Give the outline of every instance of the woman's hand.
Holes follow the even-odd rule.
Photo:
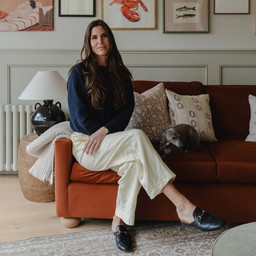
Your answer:
[[[99,129],[94,133],[90,136],[89,137],[88,141],[85,146],[84,150],[86,154],[90,154],[91,155],[97,151],[101,144],[104,138],[108,133],[108,129],[104,127],[102,127]]]

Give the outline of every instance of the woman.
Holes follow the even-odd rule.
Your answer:
[[[134,99],[132,85],[132,77],[129,71],[125,66],[116,45],[112,32],[106,23],[100,19],[90,23],[85,34],[84,45],[81,52],[81,61],[72,67],[68,81],[68,100],[70,112],[70,120],[71,128],[74,132],[71,137],[73,144],[73,153],[77,161],[86,168],[95,171],[111,169],[117,172],[120,177],[115,212],[112,223],[112,230],[116,238],[117,247],[124,251],[130,251],[132,246],[131,238],[124,225],[133,225],[137,199],[140,188],[143,187],[151,199],[163,192],[176,207],[177,214],[182,224],[191,225],[203,230],[214,230],[223,226],[223,220],[206,213],[194,205],[173,186],[174,175],[163,162],[143,131],[137,129],[125,130],[134,109]]]

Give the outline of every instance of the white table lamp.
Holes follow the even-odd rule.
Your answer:
[[[56,71],[38,71],[31,81],[24,90],[18,98],[18,99],[23,100],[43,100],[44,104],[36,103],[35,110],[32,115],[31,118],[32,125],[36,133],[40,135],[49,128],[54,125],[60,122],[65,121],[65,115],[61,108],[60,102],[53,104],[53,99],[63,98],[67,98],[67,93],[66,82],[62,76]]]

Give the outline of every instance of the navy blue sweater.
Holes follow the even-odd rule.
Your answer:
[[[113,87],[109,76],[108,67],[100,67],[99,72],[103,72],[104,77],[107,82],[108,88],[105,101],[102,109],[95,109],[91,103],[90,96],[87,91],[85,84],[84,72],[82,64],[79,64],[73,68],[70,74],[67,85],[68,87],[68,102],[70,114],[70,125],[72,130],[76,132],[80,132],[85,134],[90,135],[96,131],[103,126],[109,130],[109,133],[112,133],[124,130],[128,124],[134,108],[134,98],[131,78],[127,80],[126,88],[128,97],[128,100],[126,106],[118,110],[114,110],[114,104],[115,100],[113,91]]]

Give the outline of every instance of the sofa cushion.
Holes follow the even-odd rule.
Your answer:
[[[72,170],[70,179],[73,181],[79,182],[92,183],[112,184],[117,183],[118,179],[119,181],[120,176],[117,175],[117,173],[111,170],[99,171],[92,171],[87,169],[83,167],[77,162],[75,162],[72,167]]]
[[[174,182],[178,181],[179,182],[216,182],[216,166],[215,162],[208,149],[208,144],[201,143],[199,147],[199,152],[189,152],[172,156],[168,156],[163,159],[167,166],[176,174],[176,178]],[[160,146],[155,146],[157,151]]]
[[[249,100],[250,110],[250,116],[249,129],[249,133],[247,137],[246,136],[246,141],[252,141],[256,142],[256,97],[252,95],[249,95],[248,100]]]
[[[208,151],[208,146],[205,144],[201,144],[200,147],[199,152],[191,152],[187,153],[164,158],[163,160],[176,175],[175,181],[184,182],[216,182],[216,165],[212,157]],[[113,184],[117,183],[120,177],[115,172],[111,170],[103,171],[91,171],[87,169],[82,167],[78,162],[75,162],[72,168],[71,179],[72,181],[90,183]],[[159,151],[159,144],[154,144],[155,149]]]
[[[209,94],[193,95],[194,96],[186,95],[181,95],[166,89],[166,93],[168,101],[170,120],[171,118],[171,125],[174,126],[180,124],[188,124],[192,126],[196,129],[199,134],[201,142],[202,141],[212,142],[216,141],[214,130],[212,123],[212,119],[211,110],[209,104]]]
[[[126,129],[130,129],[135,128],[143,130],[147,135],[151,141],[156,142],[160,141],[160,134],[162,129],[170,125],[170,121],[167,104],[167,100],[165,92],[164,83],[159,83],[159,84],[141,94],[134,92],[135,102],[135,107],[132,116],[128,125]]]
[[[240,139],[232,138],[227,138],[219,141],[208,146],[211,153],[215,159],[217,164],[217,181],[227,182],[244,183],[256,183],[256,159],[255,155],[256,149],[256,143],[252,142],[246,142]]]

